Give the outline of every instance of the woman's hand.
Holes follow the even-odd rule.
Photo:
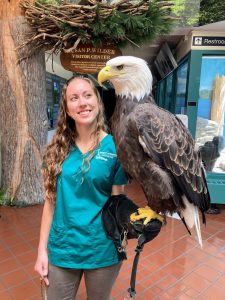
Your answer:
[[[34,270],[40,274],[41,279],[44,279],[45,284],[49,286],[48,273],[48,256],[47,247],[49,234],[53,216],[54,208],[54,207],[49,201],[45,201],[42,216],[40,232],[40,237],[38,249],[38,254],[34,269],[36,269]]]
[[[47,275],[48,277],[48,257],[47,250],[45,249],[43,250],[39,250],[38,252],[38,256],[34,267],[35,271],[39,273],[41,279],[44,279],[44,281],[47,286],[49,285],[49,281]]]

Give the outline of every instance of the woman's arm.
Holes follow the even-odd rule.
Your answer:
[[[49,202],[50,201],[45,201],[43,209],[41,224],[40,231],[40,236],[38,250],[38,254],[37,259],[35,265],[35,269],[45,281],[46,284],[49,285],[49,282],[47,277],[48,273],[48,259],[47,246],[50,229],[50,228],[52,221],[54,209],[54,205]]]
[[[113,185],[112,187],[112,191],[111,195],[115,195],[124,194],[124,185]]]

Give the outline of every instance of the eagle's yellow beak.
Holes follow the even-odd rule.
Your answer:
[[[110,66],[105,66],[107,67],[102,68],[98,74],[98,82],[100,86],[101,86],[104,81],[108,80],[112,77],[111,73],[111,69]]]
[[[107,66],[100,70],[100,72],[98,74],[98,82],[101,86],[104,81],[109,80],[114,77],[118,75],[118,73],[115,69],[110,67],[111,66]]]

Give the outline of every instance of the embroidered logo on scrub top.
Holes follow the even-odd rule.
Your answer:
[[[103,152],[99,150],[97,150],[97,153],[95,157],[97,159],[107,161],[110,159],[112,159],[116,157],[117,157],[117,155],[112,153],[104,152]]]

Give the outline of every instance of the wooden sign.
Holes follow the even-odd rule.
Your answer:
[[[80,45],[75,49],[74,49],[69,53],[61,52],[60,58],[62,66],[67,70],[74,72],[81,73],[88,73],[90,74],[95,73],[99,73],[100,69],[104,67],[107,61],[114,57],[122,55],[121,51],[118,48],[111,46],[94,47],[91,45]]]

